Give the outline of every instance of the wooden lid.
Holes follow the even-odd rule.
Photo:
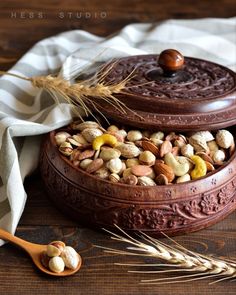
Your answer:
[[[170,49],[164,51],[159,55],[141,55],[122,58],[116,61],[105,79],[106,83],[117,83],[121,81],[131,74],[133,78],[127,83],[124,93],[115,95],[121,101],[125,103],[133,112],[129,111],[125,114],[109,104],[101,103],[99,108],[108,118],[140,128],[183,131],[195,130],[218,129],[236,124],[236,74],[229,69],[220,65],[204,60],[182,56],[178,51]]]

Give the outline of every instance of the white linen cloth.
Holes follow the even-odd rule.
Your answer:
[[[80,30],[69,31],[50,38],[45,39],[39,42],[21,58],[9,72],[29,77],[59,72],[64,63],[61,73],[65,78],[73,78],[73,75],[89,65],[98,64],[113,58],[131,55],[151,53],[159,53],[163,50],[169,48],[176,49],[186,56],[190,56],[209,60],[226,66],[236,71],[236,17],[227,19],[218,19],[214,18],[191,20],[169,20],[154,24],[132,24],[125,27],[120,31],[107,38],[102,38]],[[63,107],[59,107],[48,94],[32,87],[32,83],[5,75],[0,78],[0,227],[10,232],[14,233],[24,208],[27,197],[23,184],[24,179],[37,167],[41,135],[69,123],[72,117],[71,107],[67,104],[63,104]]]

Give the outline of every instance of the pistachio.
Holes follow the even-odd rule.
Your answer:
[[[102,135],[103,133],[100,129],[96,128],[87,128],[83,130],[81,134],[82,134],[82,135],[85,139],[87,142],[92,143],[95,138]]]
[[[65,142],[61,143],[61,144],[59,148],[59,150],[62,154],[66,156],[70,156],[72,154],[73,150],[73,149],[70,143],[68,142]]]
[[[129,158],[133,158],[139,156],[140,152],[140,149],[134,145],[132,144],[124,144],[126,143],[122,144],[118,146],[115,147],[121,152],[121,154],[123,157],[128,159]]]
[[[77,122],[77,124],[75,123],[72,128],[75,130],[84,131],[82,130],[94,128],[96,129],[99,128],[99,124],[97,122],[91,121],[86,121],[78,124]]]
[[[197,134],[193,135],[193,136],[189,138],[189,143],[193,146],[195,151],[198,152],[208,152],[209,149],[206,141],[201,135]]]
[[[113,173],[109,175],[109,179],[110,181],[115,183],[118,182],[119,182],[120,178],[120,176],[118,174],[114,173]]]
[[[75,134],[77,135],[73,135],[72,138],[76,141],[82,145],[86,145],[84,146],[88,145],[88,143],[85,139],[81,134]]]
[[[78,265],[80,260],[79,256],[76,251],[72,247],[68,246],[66,246],[61,254],[61,259],[63,259],[65,266],[70,269],[76,269]]]
[[[154,139],[163,140],[165,135],[164,134],[164,133],[160,131],[158,132],[152,133],[150,137],[152,139]]]
[[[156,186],[156,185],[155,181],[150,178],[146,176],[140,176],[142,177],[138,177],[138,185],[143,186]]]
[[[71,137],[66,139],[68,140],[67,141],[73,146],[77,147],[81,147],[82,145],[73,138]]]
[[[108,132],[116,132],[120,129],[118,127],[114,125],[110,125],[107,129]]]
[[[108,179],[108,178],[110,174],[109,170],[107,169],[109,168],[103,167],[102,167],[96,171],[95,174],[96,176],[102,179]]]
[[[111,159],[111,160],[107,162],[106,166],[111,172],[112,173],[120,174],[118,173],[121,171],[122,167],[122,161],[118,158],[114,158],[116,159]]]
[[[108,161],[115,158],[119,158],[121,154],[121,152],[119,150],[111,148],[105,148],[107,149],[103,149],[100,153],[99,157],[105,161]]]
[[[181,147],[181,154],[184,156],[189,158],[194,155],[194,149],[192,145],[188,144],[184,145]]]
[[[163,141],[163,140],[158,139],[154,138],[151,138],[150,141],[155,145],[158,147],[162,145]]]
[[[177,147],[181,148],[186,145],[187,141],[185,137],[182,135],[178,135],[180,136],[177,136],[174,142],[174,146]]]
[[[85,159],[81,161],[80,164],[80,168],[82,168],[83,170],[87,170],[86,169],[89,165],[90,164],[94,161],[91,159]]]
[[[132,159],[128,159],[127,158],[126,163],[127,168],[130,168],[135,165],[139,165],[140,163],[139,164],[139,159],[135,158],[130,158]]]
[[[134,142],[142,139],[143,136],[141,132],[137,130],[133,130],[129,131],[127,135],[127,139],[132,142]]]
[[[61,241],[55,241],[51,242],[51,243],[47,245],[47,249],[46,252],[49,257],[51,257],[60,256],[60,255],[62,252],[65,246],[65,244]]]
[[[55,136],[55,140],[57,145],[59,146],[64,142],[71,136],[69,133],[62,131],[61,132],[57,132]]]
[[[121,130],[116,131],[116,135],[117,134],[123,137],[124,139],[127,135],[127,132],[123,129],[119,129]]]
[[[152,152],[148,151],[143,151],[145,152],[141,152],[139,156],[139,160],[140,164],[151,166],[154,165],[156,158],[154,154]]]
[[[48,256],[46,251],[43,251],[40,256],[40,260],[42,264],[45,268],[49,268],[49,265],[50,257]]]
[[[57,256],[56,257],[52,257],[49,261],[49,269],[54,272],[59,273],[63,272],[65,267],[65,264],[62,258]]]
[[[166,136],[165,140],[168,141],[174,141],[176,137],[176,136],[175,132],[171,132]]]
[[[123,178],[125,179],[130,175],[132,175],[131,168],[128,168],[124,170],[123,173]]]

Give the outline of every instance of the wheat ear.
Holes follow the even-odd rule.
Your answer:
[[[134,267],[157,267],[157,269],[147,270],[130,270],[127,272],[148,274],[175,273],[177,272],[181,274],[177,276],[170,276],[162,278],[146,279],[141,280],[141,284],[164,284],[188,282],[192,281],[201,280],[208,278],[218,278],[209,284],[214,284],[224,280],[232,280],[236,278],[236,262],[228,260],[219,259],[214,257],[203,255],[187,249],[175,241],[164,234],[163,235],[169,239],[175,245],[169,245],[161,241],[149,236],[143,232],[139,232],[138,236],[140,239],[135,238],[131,236],[119,227],[115,225],[118,230],[123,234],[121,235],[117,234],[105,229],[105,231],[111,234],[111,239],[131,245],[126,248],[128,250],[120,250],[96,245],[96,247],[102,248],[105,252],[115,254],[122,255],[139,256],[153,258],[154,263],[138,263],[140,264],[132,263],[116,263],[116,265],[120,265]],[[156,260],[160,260],[161,262],[157,264]],[[168,268],[163,270],[163,267]]]
[[[57,76],[48,75],[44,76],[26,77],[16,74],[3,71],[0,71],[0,75],[8,75],[31,82],[34,87],[46,90],[53,98],[55,102],[59,104],[58,94],[68,103],[75,107],[81,107],[84,111],[86,116],[91,115],[95,118],[92,109],[96,110],[99,113],[106,119],[99,109],[99,105],[101,101],[103,101],[112,106],[120,112],[124,113],[124,115],[128,111],[133,113],[139,117],[143,118],[142,117],[129,108],[122,102],[113,95],[115,94],[122,93],[125,88],[127,83],[134,75],[135,70],[130,73],[126,78],[121,81],[117,83],[109,83],[105,81],[106,76],[110,73],[115,63],[115,61],[108,66],[104,67],[94,74],[94,76],[86,80],[75,82],[77,83],[72,84],[68,81]],[[78,111],[76,112],[82,121],[83,119]]]

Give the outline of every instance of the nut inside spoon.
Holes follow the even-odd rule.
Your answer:
[[[4,240],[8,241],[18,246],[23,249],[29,254],[37,268],[41,270],[43,272],[49,275],[56,276],[69,276],[75,274],[80,268],[82,263],[82,259],[80,255],[77,253],[79,258],[79,262],[76,268],[77,269],[67,269],[67,268],[62,272],[59,273],[53,272],[48,269],[42,265],[41,260],[41,254],[46,250],[47,246],[48,245],[43,245],[39,244],[31,243],[15,236],[1,229],[0,230],[0,238]]]

